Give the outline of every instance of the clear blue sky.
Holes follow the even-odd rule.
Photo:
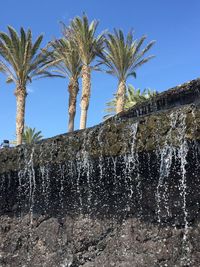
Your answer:
[[[156,40],[156,45],[152,48],[151,53],[157,57],[137,71],[137,79],[128,80],[133,86],[143,89],[147,87],[158,91],[162,91],[179,84],[196,78],[200,76],[200,15],[199,17],[200,4],[200,0],[150,0],[142,0],[138,1],[132,0],[103,0],[99,1],[91,0],[60,0],[56,1],[50,0],[8,0],[1,1],[0,14],[0,31],[7,31],[7,25],[11,25],[18,30],[22,26],[26,28],[31,28],[35,37],[42,33],[45,35],[43,45],[53,38],[60,36],[60,29],[59,22],[63,21],[67,24],[75,15],[80,15],[84,12],[89,16],[90,20],[97,18],[100,22],[98,30],[100,32],[106,29],[112,31],[113,27],[120,28],[126,32],[130,29],[134,29],[136,38],[140,37],[144,34],[148,35],[148,41]],[[26,123],[28,126],[35,127],[42,132],[45,137],[49,137],[66,132],[68,119],[67,114],[68,96],[67,89],[68,79],[50,79],[46,79],[35,81],[28,86],[29,94],[27,98],[26,113]],[[91,126],[102,121],[104,107],[106,102],[110,100],[117,87],[117,80],[104,73],[92,73],[92,93],[88,116],[88,126]],[[15,131],[15,116],[16,106],[14,94],[14,85],[9,85],[5,84],[5,76],[0,75],[0,141],[3,139],[14,139]],[[78,100],[76,123],[76,129],[79,124],[80,108]]]

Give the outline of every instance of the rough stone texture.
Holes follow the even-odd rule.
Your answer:
[[[173,227],[161,227],[150,223],[146,223],[134,218],[128,218],[120,222],[113,219],[103,221],[84,216],[73,218],[66,216],[60,220],[55,218],[41,217],[34,219],[32,228],[30,227],[28,215],[22,219],[12,218],[5,216],[0,219],[1,225],[0,231],[1,251],[0,266],[7,266],[11,267],[22,266],[42,266],[46,267],[53,266],[66,266],[101,267],[113,266],[116,267],[147,267],[151,266],[157,267],[174,266],[172,267],[187,266],[200,266],[200,249],[199,245],[200,239],[200,223],[189,229],[186,242],[183,238],[184,234],[184,230]]]
[[[150,102],[114,117],[102,124],[86,130],[59,136],[45,140],[32,146],[23,146],[0,150],[0,266],[17,267],[29,266],[92,267],[167,267],[200,266],[200,163],[200,149],[199,145],[200,135],[200,111],[199,104],[200,80],[194,80],[160,95]]]

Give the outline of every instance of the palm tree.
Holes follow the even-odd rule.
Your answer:
[[[93,21],[89,24],[87,16],[83,14],[83,18],[75,17],[72,21],[69,27],[69,31],[71,31],[74,40],[77,45],[82,65],[81,73],[82,77],[82,87],[81,106],[80,129],[86,129],[87,113],[89,105],[91,86],[91,63],[100,52],[103,48],[104,38],[103,33],[97,37],[95,37],[96,30],[98,25],[98,21]]]
[[[8,26],[9,35],[3,32],[0,32],[0,67],[1,71],[7,75],[7,83],[14,82],[16,87],[15,91],[17,111],[16,112],[16,129],[17,145],[22,144],[22,137],[24,129],[25,105],[26,98],[27,94],[26,86],[30,81],[31,83],[34,78],[54,76],[45,70],[41,71],[41,69],[48,61],[49,55],[38,51],[44,36],[40,35],[33,44],[32,39],[32,34],[31,30],[26,31],[21,27],[19,36],[13,27]]]
[[[156,91],[148,89],[144,89],[142,92],[140,89],[135,89],[132,85],[128,85],[128,87],[127,91],[125,95],[125,99],[124,110],[127,110],[137,104],[140,103],[144,102],[144,101],[157,95],[158,94]],[[110,101],[106,103],[106,109],[104,110],[107,114],[102,118],[105,120],[113,116],[116,112],[117,98],[116,94],[115,94],[113,99]]]
[[[62,39],[56,40],[51,42],[50,44],[53,49],[52,56],[52,62],[45,67],[49,67],[54,66],[56,67],[56,69],[52,69],[53,72],[57,72],[61,74],[64,77],[68,77],[69,81],[68,89],[69,93],[69,98],[68,111],[69,115],[68,130],[70,132],[74,130],[74,122],[76,111],[76,102],[79,89],[78,79],[80,75],[81,71],[81,62],[77,48],[76,44],[74,42],[69,36],[65,35]]]
[[[31,128],[26,126],[23,133],[23,143],[25,144],[29,144],[34,143],[40,141],[43,137],[41,133],[41,131],[36,131],[36,128]]]
[[[141,49],[141,47],[145,40],[147,36],[143,36],[139,41],[133,40],[133,36],[132,32],[129,32],[126,38],[121,30],[114,29],[114,34],[109,33],[107,39],[105,39],[106,48],[102,54],[98,55],[102,58],[102,62],[108,67],[107,73],[114,75],[118,78],[118,87],[116,95],[116,114],[124,110],[125,102],[126,86],[126,82],[128,78],[132,76],[136,78],[136,69],[141,66],[145,63],[149,61],[153,56],[149,56],[145,58],[144,57],[147,51],[151,48],[155,41],[150,42],[145,48]]]
[[[36,128],[33,128],[26,126],[25,125],[24,130],[22,137],[22,143],[25,144],[31,144],[39,141],[43,139],[43,137],[41,133],[41,131],[37,131]],[[17,141],[16,140],[12,140],[11,139],[10,144],[15,145],[17,144]]]

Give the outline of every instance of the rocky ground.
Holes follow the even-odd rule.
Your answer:
[[[98,220],[90,218],[87,216],[80,216],[76,218],[66,217],[61,219],[42,216],[32,219],[32,224],[30,221],[31,217],[27,215],[23,219],[17,218],[10,218],[6,216],[2,216],[0,220],[0,267],[7,267],[67,267],[143,267],[184,267],[189,266],[196,267],[200,266],[200,223],[194,227],[187,230],[183,229],[177,229],[173,227],[159,227],[155,225],[143,222],[138,219],[131,218],[118,222],[112,219]]]

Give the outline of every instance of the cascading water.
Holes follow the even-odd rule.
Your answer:
[[[65,172],[65,165],[60,164],[60,168],[59,170],[60,178],[59,176],[60,180],[60,187],[59,196],[61,209],[65,208],[64,207],[63,201],[64,189]]]
[[[99,164],[100,176],[100,180],[102,180],[104,170],[103,167],[103,148],[105,139],[104,141],[103,136],[104,130],[105,132],[104,126],[102,126],[98,134],[98,135],[97,139],[98,137],[99,150],[100,154],[99,155]]]
[[[182,266],[189,266],[191,265],[190,252],[191,252],[190,247],[190,243],[188,239],[188,235],[189,225],[188,221],[187,200],[187,183],[186,168],[187,162],[188,146],[186,138],[186,121],[185,123],[186,118],[185,114],[181,114],[180,116],[181,126],[178,132],[179,133],[180,143],[180,147],[178,152],[178,156],[180,159],[180,163],[181,161],[180,167],[181,171],[180,172],[181,176],[180,185],[180,194],[182,198],[182,207],[184,216],[183,218],[184,220],[183,225],[184,223],[183,243],[183,255],[181,261]]]
[[[134,184],[133,180],[135,179],[137,182],[136,188],[137,190],[139,204],[142,198],[142,193],[140,189],[140,185],[141,181],[140,182],[139,168],[138,155],[136,145],[136,140],[138,125],[137,121],[136,123],[131,124],[129,129],[130,133],[131,145],[130,152],[129,154],[124,156],[125,168],[125,179],[127,187],[129,200],[131,201],[133,195],[134,189],[133,191]],[[127,208],[130,210],[130,207]],[[141,207],[140,210],[141,212]]]
[[[157,155],[160,159],[159,178],[156,193],[157,204],[157,208],[158,222],[161,223],[165,216],[166,220],[170,215],[169,207],[168,202],[169,195],[168,180],[172,163],[173,156],[175,155],[175,148],[173,147],[172,140],[172,131],[175,130],[178,116],[178,112],[176,111],[170,115],[170,127],[168,133],[167,133],[164,145],[162,148],[158,148]],[[161,213],[163,218],[161,219]]]
[[[30,189],[29,198],[30,208],[31,224],[32,226],[33,220],[33,212],[34,204],[34,200],[36,185],[35,174],[33,158],[34,154],[34,147],[33,147],[31,152],[30,159],[28,163],[28,169],[29,185]]]
[[[90,209],[91,205],[92,198],[91,191],[91,180],[93,168],[92,161],[91,162],[88,150],[90,142],[91,137],[93,133],[92,129],[87,135],[85,131],[84,136],[83,147],[82,164],[83,172],[84,172],[87,178],[87,184],[88,188],[87,197],[88,206]]]
[[[49,168],[51,168],[47,165],[48,166],[40,166],[40,170],[42,182],[42,193],[44,201],[44,213],[46,214],[48,209],[50,198],[49,194],[50,188],[50,177],[49,172],[50,172]]]
[[[19,184],[18,191],[19,197],[18,195],[19,200],[20,200],[22,196],[22,192],[23,194],[25,193],[28,197],[28,202],[30,218],[30,222],[31,226],[33,222],[33,217],[34,201],[36,185],[35,173],[34,164],[34,147],[32,147],[30,152],[30,154],[26,147],[23,150],[24,159],[23,166],[20,166],[20,169],[18,173],[18,178]]]
[[[180,158],[181,164],[181,174],[180,189],[180,193],[183,199],[183,206],[184,220],[185,230],[184,237],[184,241],[187,237],[188,229],[187,211],[186,204],[187,188],[186,173],[187,155],[188,151],[188,147],[187,142],[185,136],[186,132],[186,128],[185,119],[186,119],[185,114],[181,114],[180,118],[181,122],[181,127],[178,132],[179,132],[180,144],[181,142],[180,147],[178,153],[178,157]]]
[[[179,190],[181,198],[182,208],[183,218],[182,225],[184,225],[183,240],[182,247],[183,251],[183,255],[181,261],[181,266],[190,266],[191,262],[190,257],[190,246],[187,238],[188,234],[188,229],[189,223],[188,223],[187,200],[187,178],[186,171],[188,148],[188,144],[186,138],[186,114],[181,113],[179,110],[171,114],[170,119],[170,128],[166,136],[165,142],[163,147],[159,150],[160,158],[160,172],[156,194],[157,204],[158,223],[166,222],[171,216],[169,201],[171,197],[170,194],[169,184],[171,179],[170,174],[171,171],[173,158],[175,162],[177,161],[181,162],[179,163],[180,169],[179,174],[181,178],[179,184]],[[173,145],[173,139],[172,134],[173,130],[177,132],[178,143],[177,147]]]
[[[27,195],[26,201],[28,202],[29,212],[29,228],[28,232],[29,232],[27,240],[27,262],[31,262],[31,251],[33,247],[33,231],[32,233],[33,223],[34,209],[35,199],[36,181],[34,165],[34,147],[32,147],[30,153],[29,152],[26,148],[23,149],[24,161],[23,168],[21,165],[21,169],[18,173],[18,179],[19,185],[18,189],[19,209],[22,210],[22,207],[20,202],[24,193]],[[20,215],[20,219],[21,219],[23,215],[21,211]]]

